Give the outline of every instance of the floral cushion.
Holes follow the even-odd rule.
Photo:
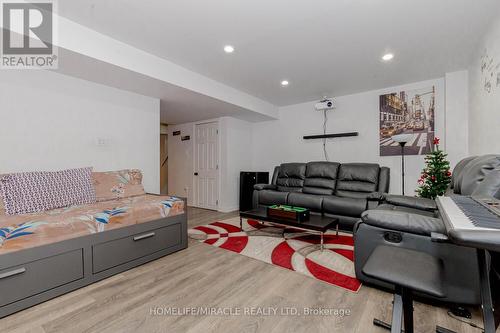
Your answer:
[[[67,206],[94,203],[96,199],[94,189],[91,178],[92,168],[88,167],[51,172],[40,171],[34,172],[13,173],[1,176],[0,181],[0,195],[3,199],[6,214],[10,215],[25,214],[43,211]]]
[[[92,175],[93,184],[95,189],[97,202],[98,202],[136,196],[145,194],[144,188],[142,184],[142,171],[135,169],[129,169],[125,170],[104,172],[93,172]]]
[[[6,214],[2,195],[1,193],[1,189],[0,192],[0,216]],[[0,174],[0,179],[3,179],[1,178],[7,174]]]
[[[0,215],[5,215],[5,210],[2,196],[1,195],[0,193]]]
[[[66,207],[38,213],[12,216],[8,215],[0,216],[0,254],[36,247],[87,235],[138,224],[183,214],[185,210],[184,201],[176,197],[152,195],[143,195],[120,199],[98,202],[91,204]]]

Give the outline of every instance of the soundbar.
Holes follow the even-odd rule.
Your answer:
[[[328,138],[347,137],[358,136],[359,133],[357,132],[348,132],[344,133],[336,133],[332,134],[316,135],[303,136],[303,139],[307,140],[308,139],[319,139]]]

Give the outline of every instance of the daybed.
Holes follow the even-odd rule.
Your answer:
[[[73,290],[187,247],[187,232],[186,203],[184,199],[167,196],[150,195],[143,192],[141,173],[135,169],[103,173],[92,172],[91,177],[96,197],[94,203],[75,205],[33,213],[18,215],[7,215],[4,200],[0,200],[0,317],[2,317]],[[8,181],[10,175],[1,175],[0,182]]]

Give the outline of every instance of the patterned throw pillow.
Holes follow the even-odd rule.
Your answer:
[[[6,214],[5,211],[4,203],[3,198],[1,193],[1,189],[0,191],[0,216]],[[2,179],[2,177],[8,175],[6,174],[0,174],[0,179]]]
[[[137,169],[124,170],[105,172],[93,172],[92,174],[93,182],[96,193],[96,199],[98,202],[111,200],[141,195],[145,194],[144,188],[142,184],[142,172]]]
[[[0,194],[3,198],[6,214],[10,215],[25,214],[74,205],[96,203],[95,192],[93,187],[91,178],[92,168],[89,167],[52,172],[32,172],[14,173],[2,176],[0,179]]]
[[[3,197],[1,196],[1,192],[0,194],[0,215],[5,215],[5,210],[4,206]],[[1,179],[1,175],[0,177]]]

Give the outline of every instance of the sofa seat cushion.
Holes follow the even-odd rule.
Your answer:
[[[427,216],[400,211],[377,209],[365,211],[362,215],[362,221],[367,224],[380,228],[404,232],[421,235],[430,236],[432,232],[446,234],[446,229],[441,219]]]
[[[378,205],[375,209],[380,210],[393,211],[408,212],[406,213],[418,214],[423,216],[436,217],[435,213],[431,211],[427,211],[409,207],[393,205],[394,204],[389,204],[385,203],[385,204]]]
[[[309,209],[317,212],[321,212],[322,208],[323,197],[318,195],[301,193],[290,193],[288,197],[287,203],[288,205],[300,207]]]
[[[261,205],[265,205],[267,206],[277,204],[287,204],[287,198],[289,194],[289,192],[284,192],[273,190],[262,190],[260,191],[259,192],[259,204]]]
[[[355,217],[360,217],[362,212],[367,209],[367,200],[362,198],[354,198],[331,196],[325,196],[323,199],[323,210],[325,213]]]
[[[58,242],[65,240],[132,225],[156,220],[171,216],[182,214],[185,208],[183,200],[174,197],[151,195],[144,195],[82,205],[73,206],[36,213],[21,215],[6,215],[0,216],[0,255],[6,253]]]

